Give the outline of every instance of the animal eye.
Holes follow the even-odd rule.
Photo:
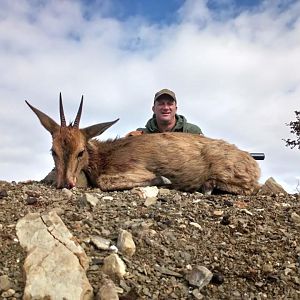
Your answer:
[[[53,157],[56,157],[57,156],[56,152],[52,149],[51,148],[51,153]]]
[[[84,150],[83,150],[79,152],[77,157],[79,158],[83,158],[82,157],[84,153]]]

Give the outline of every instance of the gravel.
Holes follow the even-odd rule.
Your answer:
[[[0,280],[0,299],[15,299],[22,298],[25,283],[22,268],[26,254],[19,244],[15,230],[16,222],[28,213],[55,210],[86,252],[90,259],[90,265],[87,275],[96,295],[103,277],[102,268],[104,258],[111,254],[111,247],[116,250],[117,240],[120,229],[130,232],[136,245],[136,251],[132,258],[118,253],[125,263],[127,268],[123,279],[113,278],[122,299],[300,299],[300,195],[252,196],[214,195],[207,196],[200,193],[184,193],[173,190],[169,191],[163,189],[155,201],[147,203],[132,191],[114,192],[105,193],[98,189],[73,189],[69,191],[59,190],[38,182],[12,183],[1,181],[0,186]],[[192,269],[206,268],[213,274],[209,283],[203,287],[191,285],[187,279]],[[111,246],[108,250],[98,249],[92,240],[95,236],[106,240]],[[88,194],[100,200],[94,205],[82,200]]]

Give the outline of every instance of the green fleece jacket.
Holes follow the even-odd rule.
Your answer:
[[[197,134],[202,134],[202,132],[200,128],[196,125],[187,122],[186,118],[184,116],[176,114],[176,124],[172,130],[170,131],[175,132],[181,132]],[[136,129],[139,131],[143,131],[145,133],[158,133],[159,131],[155,115],[153,115],[153,117],[147,121],[145,128],[140,128]]]

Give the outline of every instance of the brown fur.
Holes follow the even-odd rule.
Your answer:
[[[236,146],[229,144],[224,141],[212,139],[202,136],[184,133],[163,133],[129,137],[110,142],[91,141],[88,146],[90,159],[87,167],[83,169],[94,184],[104,190],[111,190],[126,189],[142,185],[146,185],[159,180],[160,176],[168,178],[172,183],[173,188],[186,191],[196,191],[202,188],[206,191],[215,188],[232,193],[249,195],[255,193],[259,187],[258,181],[260,172],[257,162],[247,152],[239,150]],[[209,188],[205,189],[208,184]]]
[[[137,186],[160,185],[164,183],[162,177],[166,178],[171,181],[171,187],[177,189],[185,191],[196,191],[201,189],[205,192],[209,192],[214,188],[231,193],[248,195],[256,193],[259,187],[258,181],[260,174],[260,170],[256,161],[246,152],[239,149],[235,146],[224,141],[193,134],[179,133],[146,134],[138,136],[131,136],[119,139],[102,142],[91,138],[100,134],[116,122],[103,123],[80,129],[75,126],[59,126],[49,117],[27,103],[36,114],[45,128],[51,133],[53,140],[52,147],[56,170],[56,180],[58,188],[75,186],[80,172],[84,171],[91,185],[106,191],[129,189]]]

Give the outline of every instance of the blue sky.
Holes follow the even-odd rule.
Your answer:
[[[300,109],[300,2],[287,0],[247,1],[222,0],[218,1],[193,0],[179,1],[131,1],[127,0],[75,1],[67,0],[61,1],[1,0],[0,5],[0,64],[1,70],[0,91],[1,101],[0,120],[0,180],[17,181],[31,179],[41,179],[54,165],[49,153],[51,138],[25,104],[24,99],[58,120],[58,95],[62,92],[67,120],[72,121],[76,112],[81,96],[84,95],[84,107],[81,126],[85,126],[121,118],[118,122],[99,138],[104,139],[124,135],[130,130],[143,126],[151,116],[151,109],[155,92],[162,88],[173,89],[178,99],[178,113],[185,115],[189,122],[198,124],[207,136],[226,140],[249,152],[264,152],[267,160],[260,162],[262,173],[261,182],[272,176],[291,192],[296,192],[300,178],[299,170],[300,160],[299,150],[286,148],[282,139],[290,137],[289,129],[285,124],[295,119],[294,111]]]
[[[144,0],[146,1],[128,0],[112,0],[106,7],[106,2],[102,1],[93,0],[91,1],[82,1],[83,6],[86,8],[89,13],[87,16],[91,16],[97,13],[104,17],[111,17],[123,21],[129,18],[136,17],[141,17],[145,19],[151,23],[168,24],[177,21],[177,11],[182,5],[185,2],[181,0],[158,1]],[[90,8],[95,8],[96,6],[96,10]]]
[[[81,2],[86,12],[87,19],[92,16],[98,14],[104,17],[114,18],[123,21],[129,18],[140,17],[146,20],[147,22],[161,25],[175,23],[179,23],[178,15],[178,11],[184,4],[186,0],[168,0],[164,1],[156,0],[112,0],[107,3],[107,1],[91,0],[82,0]],[[231,17],[235,16],[246,11],[251,11],[260,9],[264,5],[265,1],[261,0],[209,0],[204,4],[214,13],[216,17],[224,16]],[[290,7],[296,0],[286,0],[284,1],[273,1],[273,6],[280,10],[284,10]]]

